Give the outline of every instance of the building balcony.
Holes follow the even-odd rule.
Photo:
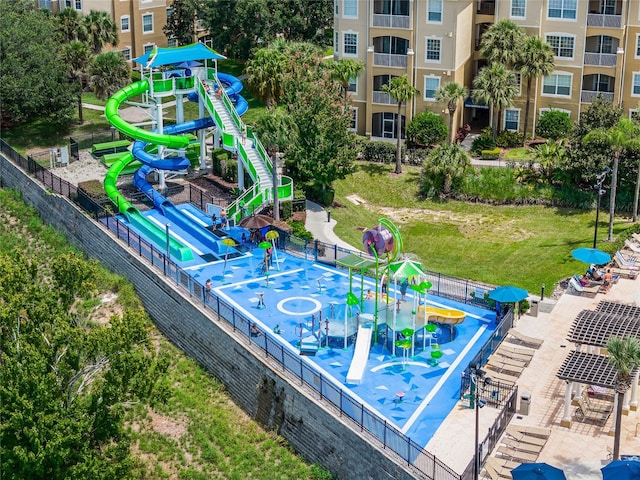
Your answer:
[[[477,2],[477,9],[476,13],[482,15],[495,15],[495,0],[481,0]]]
[[[585,52],[584,59],[584,64],[587,65],[603,66],[608,67],[616,67],[616,54],[604,53],[597,53]]]
[[[614,92],[595,91],[581,90],[581,103],[592,103],[592,99],[600,95],[605,99],[612,101],[614,100]]]
[[[593,13],[589,13],[587,20],[587,27],[621,28],[622,24],[622,16],[620,15],[599,14]]]
[[[373,26],[376,27],[397,28],[404,29],[409,29],[411,25],[410,16],[402,15],[374,14],[373,15]]]
[[[373,91],[373,93],[372,102],[375,103],[380,104],[397,105],[397,102],[387,93],[380,91]]]
[[[407,68],[407,55],[396,54],[378,53],[374,53],[374,66],[380,66]]]

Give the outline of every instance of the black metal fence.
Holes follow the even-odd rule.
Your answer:
[[[278,362],[283,370],[299,380],[300,384],[316,392],[318,401],[326,402],[334,407],[341,418],[369,434],[374,443],[378,442],[382,448],[394,452],[406,462],[408,467],[422,478],[433,480],[469,480],[472,476],[473,460],[463,473],[459,474],[394,427],[378,414],[345,393],[341,386],[335,384],[304,363],[300,357],[286,350],[283,345],[266,335],[255,338],[250,335],[251,321],[231,305],[212,293],[206,296],[204,286],[168,258],[165,253],[120,222],[111,209],[95,203],[88,208],[83,201],[82,208],[108,228],[129,248],[148,260],[150,264],[164,275],[174,280],[177,287],[186,291],[192,299],[201,303],[231,325],[234,331],[242,332],[250,341],[264,350],[265,354]],[[451,277],[433,272],[428,272],[434,294],[461,302],[483,305],[484,295],[479,299],[480,293],[487,291],[490,286],[476,282]],[[23,157],[0,138],[0,151],[14,163],[52,190],[65,196],[77,203],[77,187],[51,173],[32,159]],[[307,241],[288,235],[281,239],[281,248],[310,260],[326,262],[336,266],[335,260],[354,252],[316,241]],[[497,332],[481,350],[480,359],[496,346],[506,333],[507,321],[503,320]],[[194,198],[194,205],[202,206],[203,198]],[[498,426],[504,424],[504,418],[497,421]],[[511,405],[511,398],[505,405]]]

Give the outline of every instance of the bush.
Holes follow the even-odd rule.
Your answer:
[[[552,109],[544,112],[539,118],[536,128],[536,133],[544,138],[555,140],[562,138],[567,138],[570,134],[573,128],[573,124],[568,113]]]
[[[423,165],[426,158],[432,150],[426,149],[411,149],[407,152],[408,162],[411,165]]]
[[[332,205],[335,195],[335,191],[330,187],[323,189],[319,186],[314,184],[306,185],[306,198],[307,198],[316,202],[323,206],[328,206]]]
[[[409,148],[416,147],[428,147],[439,143],[445,140],[448,134],[448,129],[446,124],[440,115],[428,111],[416,115],[406,126],[406,133],[407,145]]]
[[[217,176],[222,176],[223,172],[223,166],[222,168],[223,163],[231,158],[231,153],[224,149],[220,148],[221,149],[216,149],[212,151],[212,173]]]
[[[364,161],[382,163],[386,164],[395,162],[396,145],[388,142],[375,141],[364,144],[362,151],[362,156]]]
[[[518,146],[522,146],[524,142],[524,133],[507,130],[504,130],[497,136],[496,141],[496,146],[504,148],[510,148]]]
[[[471,127],[469,124],[465,124],[457,130],[455,138],[455,142],[460,143],[462,143],[471,131]]]
[[[238,177],[237,179],[238,167],[237,161],[233,160],[228,160],[224,162],[224,171],[222,177],[225,181],[232,183],[237,183]]]
[[[292,227],[292,235],[293,235],[304,240],[311,241],[313,240],[313,236],[305,227],[304,223],[299,221],[292,221],[287,223]]]
[[[501,148],[497,147],[498,148],[487,150],[482,150],[481,153],[481,158],[484,160],[494,160],[499,158],[501,152]]]
[[[290,201],[282,201],[284,202],[280,202],[280,206],[281,216],[282,220],[286,221],[290,219],[293,215],[293,211],[292,202]]]
[[[473,141],[471,149],[471,153],[475,155],[479,155],[482,150],[490,150],[495,149],[496,145],[493,139],[492,130],[491,128],[485,128],[477,138]]]

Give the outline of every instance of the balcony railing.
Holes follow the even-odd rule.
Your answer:
[[[581,92],[581,103],[591,103],[593,98],[599,96],[597,95],[602,95],[603,98],[609,100],[613,101],[614,97],[614,92],[591,91],[583,90]]]
[[[389,94],[381,91],[373,91],[373,95],[372,102],[375,103],[380,104],[384,104],[397,105],[397,101],[392,98]],[[404,101],[403,104],[401,105],[404,105]]]
[[[374,53],[374,65],[378,66],[401,67],[406,68],[407,64],[407,55],[392,54],[380,53]]]
[[[621,28],[622,24],[622,15],[615,15],[599,14],[589,13],[587,20],[587,26],[594,27],[619,28]]]
[[[616,63],[616,54],[604,53],[597,53],[585,52],[584,61],[584,65],[593,65],[609,67],[615,67]]]
[[[495,1],[482,1],[482,0],[478,2],[477,9],[477,14],[486,15],[495,15]]]
[[[378,27],[399,28],[406,29],[410,28],[410,16],[400,15],[374,14],[373,17],[373,26]]]

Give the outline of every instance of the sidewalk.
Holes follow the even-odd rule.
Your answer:
[[[351,250],[360,250],[360,247],[355,247],[340,239],[333,231],[337,222],[334,218],[328,221],[327,212],[322,206],[314,202],[306,200],[306,218],[305,227],[318,241]]]

